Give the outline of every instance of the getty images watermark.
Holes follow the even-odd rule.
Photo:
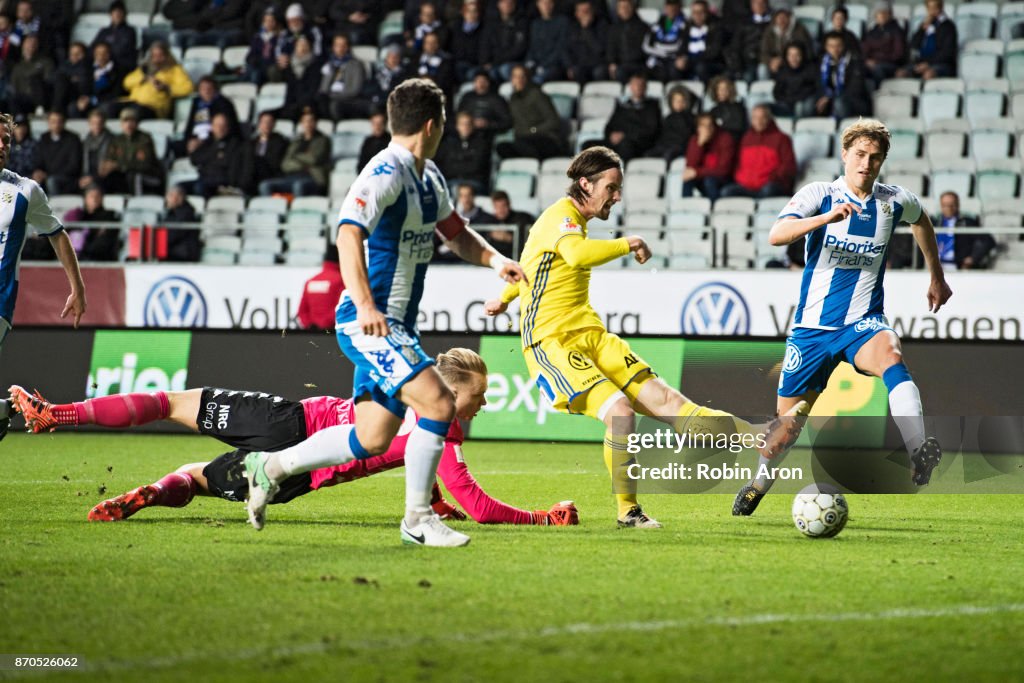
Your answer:
[[[617,445],[612,458],[613,490],[618,493],[733,493],[752,479],[773,478],[776,492],[797,492],[810,483],[829,484],[846,493],[1024,493],[1024,417],[933,417],[924,419],[924,435],[937,438],[944,455],[926,488],[915,485],[911,478],[912,468],[906,443],[920,442],[920,422],[906,418],[844,416],[803,418],[789,426],[795,441],[787,453],[762,460],[766,447],[779,445],[778,434],[768,434],[766,419],[744,421],[719,417],[687,422],[678,418],[664,418],[616,419],[613,424],[613,440]]]

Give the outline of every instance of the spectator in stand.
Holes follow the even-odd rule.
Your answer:
[[[526,57],[527,66],[532,70],[534,82],[538,84],[565,79],[569,60],[567,41],[569,26],[568,18],[562,14],[555,14],[555,0],[536,0],[537,15],[530,23],[529,46]]]
[[[346,34],[354,45],[376,45],[377,31],[380,20],[381,3],[377,0],[336,0],[329,3],[329,19],[339,33]]]
[[[605,55],[607,47],[607,23],[597,17],[591,0],[576,0],[574,7],[574,21],[569,25],[568,44],[568,62],[567,77],[582,85],[595,80],[607,80],[609,76]]]
[[[31,0],[19,0],[16,5],[14,31],[20,38],[23,46],[26,36],[36,35],[39,41],[38,46],[38,55],[47,57],[53,60],[54,54],[54,47],[49,38],[49,27],[37,16]],[[9,11],[9,3],[7,11]]]
[[[927,13],[922,23],[912,37],[910,43],[912,55],[912,63],[909,67],[900,69],[897,74],[901,77],[918,77],[926,80],[939,77],[953,77],[957,75],[958,35],[955,23],[945,14],[942,0],[926,0]]]
[[[515,65],[511,71],[511,82],[513,90],[509,103],[513,123],[514,137],[513,141],[500,143],[496,150],[501,158],[522,157],[529,157],[541,160],[560,155],[565,151],[562,135],[561,120],[549,96],[530,80],[527,68],[521,65]]]
[[[77,135],[65,129],[65,117],[63,112],[51,111],[48,115],[48,133],[42,136],[37,143],[35,151],[35,167],[31,176],[50,195],[73,193],[77,191],[78,174],[82,164],[82,145]]]
[[[115,136],[106,128],[106,118],[101,109],[94,109],[88,116],[88,132],[82,140],[82,163],[81,172],[78,183],[78,189],[83,190],[90,185],[99,183],[99,171],[102,160],[106,157],[107,149]]]
[[[12,21],[9,16],[0,13],[0,65],[4,70],[5,77],[8,75],[9,67],[18,61],[20,57],[21,36],[15,33]]]
[[[318,91],[321,101],[323,115],[335,121],[343,119],[367,116],[366,104],[360,96],[366,76],[363,64],[351,54],[350,43],[347,36],[339,34],[334,37],[330,55],[321,69],[321,79]]]
[[[694,104],[693,95],[685,86],[675,86],[668,93],[669,112],[662,121],[660,134],[653,148],[647,151],[646,156],[662,158],[670,164],[674,159],[685,155],[688,143],[695,131],[695,119],[693,114]]]
[[[740,140],[734,174],[734,182],[721,189],[721,196],[743,196],[761,198],[791,195],[797,170],[791,138],[778,128],[771,115],[769,104],[759,104],[752,109],[749,129]]]
[[[512,127],[512,119],[508,103],[498,94],[492,90],[491,78],[485,70],[480,70],[473,76],[473,89],[462,96],[458,106],[458,112],[466,112],[472,117],[474,128],[494,135],[505,131]]]
[[[70,240],[75,249],[80,260],[108,262],[119,260],[120,226],[110,224],[118,222],[120,218],[117,213],[103,206],[104,192],[98,185],[90,185],[84,191],[83,206],[74,208],[67,212],[63,218],[65,223],[88,223],[109,224],[84,228],[68,230]]]
[[[450,55],[441,50],[440,37],[436,31],[425,35],[421,43],[422,47],[418,55],[414,58],[411,69],[416,76],[428,78],[436,83],[450,100],[456,84],[454,63]]]
[[[462,4],[460,18],[453,21],[449,26],[449,42],[446,50],[452,55],[455,66],[456,77],[459,83],[466,81],[480,63],[481,41],[484,33],[479,0],[465,0]]]
[[[15,125],[10,150],[4,167],[24,177],[30,177],[35,165],[35,149],[37,144],[36,140],[32,137],[30,124],[27,114],[15,114],[14,119]]]
[[[384,111],[377,110],[370,117],[371,130],[364,140],[361,146],[357,166],[357,172],[361,172],[368,162],[378,153],[384,150],[390,142],[391,136],[387,128],[386,115]]]
[[[167,228],[167,252],[166,261],[177,262],[198,262],[201,254],[200,233],[199,229],[179,228]],[[199,223],[199,217],[191,203],[187,200],[186,191],[181,185],[169,187],[165,196],[165,207],[160,219],[165,223]]]
[[[760,60],[760,50],[765,31],[771,24],[771,14],[768,0],[749,0],[749,12],[745,12],[743,17],[732,19],[736,23],[730,23],[731,19],[723,14],[722,26],[725,30],[733,26],[732,36],[724,53],[724,59],[730,74],[736,80],[752,81],[757,79]]]
[[[247,157],[253,161],[253,186],[258,187],[263,181],[282,176],[281,165],[289,144],[285,137],[275,131],[276,117],[272,112],[264,111],[259,114],[256,131],[249,143],[250,147]]]
[[[124,108],[120,114],[121,134],[114,136],[107,148],[105,158],[101,161],[98,171],[101,185],[105,192],[137,195],[146,194],[158,194],[162,192],[164,170],[156,154],[152,136],[138,129],[139,116],[134,108]]]
[[[84,118],[94,109],[98,107],[107,107],[113,104],[116,99],[122,92],[120,85],[122,78],[122,74],[111,58],[109,46],[105,43],[101,42],[95,44],[92,50],[92,61],[90,73],[90,80],[83,91],[79,92],[76,99],[69,104],[69,118]]]
[[[122,84],[128,95],[126,99],[108,106],[111,111],[132,107],[137,111],[140,118],[170,118],[173,113],[173,100],[190,95],[193,91],[193,84],[188,74],[172,56],[166,43],[156,40],[149,48],[148,54],[139,67],[127,75],[123,80]]]
[[[651,26],[644,38],[642,49],[646,58],[645,65],[649,76],[655,80],[666,82],[676,79],[681,71],[677,66],[684,58],[686,42],[686,21],[681,8],[681,0],[666,0],[662,13],[655,24]]]
[[[484,130],[475,128],[470,113],[463,111],[456,115],[455,135],[448,134],[444,136],[435,160],[438,166],[451,186],[460,184],[471,185],[476,192],[486,193],[490,184],[492,137]]]
[[[871,111],[871,99],[869,95],[862,61],[845,51],[845,41],[841,33],[831,31],[824,39],[825,50],[820,67],[819,94],[815,109],[819,116],[831,116],[837,119],[860,115],[869,115]]]
[[[306,281],[300,301],[297,318],[303,329],[318,330],[335,330],[335,312],[341,295],[344,290],[344,284],[340,272],[338,250],[334,244],[329,244],[326,248],[322,270],[316,275]]]
[[[634,0],[616,0],[616,21],[611,24],[607,32],[606,58],[608,62],[608,75],[622,83],[627,82],[632,74],[644,69],[645,56],[642,47],[649,28],[645,22],[637,16]]]
[[[266,180],[259,184],[259,193],[265,197],[277,193],[289,193],[295,196],[322,195],[326,193],[331,163],[331,140],[317,129],[317,117],[314,110],[308,109],[300,116],[298,133],[289,145],[281,164],[283,176]]]
[[[183,49],[198,45],[214,45],[222,49],[234,45],[244,44],[245,40],[244,28],[246,11],[248,7],[246,0],[169,0],[163,7],[163,15],[171,20],[174,29],[171,34],[171,38],[177,46]]]
[[[99,42],[105,42],[110,46],[111,54],[115,64],[132,65],[138,61],[137,40],[136,29],[126,23],[126,10],[125,3],[121,0],[114,0],[109,7],[111,21],[110,25],[100,30],[94,39],[92,45],[94,46]]]
[[[416,14],[418,20],[409,22],[409,26],[405,32],[405,43],[408,51],[415,54],[422,50],[425,36],[432,33],[436,33],[439,40],[439,46],[447,43],[448,39],[447,31],[438,14],[437,7],[433,2],[426,1],[421,3]]]
[[[11,69],[7,92],[7,96],[11,110],[31,115],[38,107],[47,108],[51,98],[55,69],[53,60],[39,52],[39,35],[30,34],[22,38],[21,49],[21,61],[17,62]]]
[[[683,174],[682,196],[691,197],[695,189],[699,190],[703,196],[713,201],[719,197],[720,191],[731,175],[736,153],[736,143],[732,135],[716,125],[714,117],[709,113],[699,114],[696,123],[696,132],[689,142],[686,156],[687,162]]]
[[[403,59],[402,50],[399,45],[392,44],[382,49],[383,55],[377,63],[374,68],[372,77],[365,87],[365,100],[370,109],[385,108],[388,95],[407,75]]]
[[[492,21],[485,23],[484,32],[481,39],[481,48],[480,59],[482,64],[490,73],[493,80],[500,81],[510,80],[511,72],[514,66],[524,61],[527,53],[529,38],[529,28],[526,20],[517,13],[516,0],[497,0],[498,16]]]
[[[867,31],[861,44],[865,66],[876,87],[885,79],[893,77],[899,68],[905,64],[907,59],[907,42],[905,32],[899,21],[894,18],[889,4],[884,2],[876,5],[874,12],[874,25]]]
[[[743,103],[739,100],[735,84],[731,79],[721,76],[712,80],[708,86],[714,105],[710,111],[715,120],[717,127],[731,134],[737,141],[746,131],[748,126],[747,119],[747,110]]]
[[[772,110],[775,115],[798,118],[815,116],[819,87],[819,72],[815,65],[806,61],[802,46],[798,43],[791,43],[786,49],[784,65],[775,74],[774,81]]]
[[[277,66],[278,55],[284,40],[284,32],[275,6],[271,5],[264,10],[260,30],[253,35],[246,58],[245,79],[257,85],[261,85],[269,80],[281,80],[281,71]]]
[[[230,118],[222,112],[213,115],[208,136],[191,152],[190,158],[199,173],[199,178],[194,184],[194,192],[207,198],[217,195],[241,195],[251,182],[251,164],[247,157],[247,144],[232,130]]]
[[[514,226],[518,235],[518,245],[514,245],[514,238],[512,230],[498,230],[490,231],[487,236],[489,242],[501,253],[509,258],[518,259],[526,240],[527,235],[535,220],[530,214],[512,209],[509,196],[504,190],[495,190],[491,195],[493,216],[496,224]]]
[[[472,225],[494,225],[497,221],[493,215],[483,210],[476,202],[476,191],[472,184],[464,183],[457,186],[456,195],[455,209],[458,215],[467,221]]]
[[[684,31],[684,44],[674,63],[675,70],[683,79],[705,81],[723,71],[722,58],[723,32],[716,18],[712,16],[706,0],[693,0],[690,7],[690,16]]]
[[[822,37],[821,52],[824,52],[824,38],[830,33],[840,33],[843,37],[846,52],[857,58],[861,57],[861,46],[859,38],[855,33],[848,28],[849,20],[849,13],[846,7],[841,5],[834,8],[831,15],[830,25],[824,33]]]
[[[200,79],[197,89],[197,96],[193,98],[184,133],[187,153],[191,154],[210,136],[213,117],[218,114],[224,115],[228,122],[231,137],[238,137],[242,134],[234,104],[220,93],[218,84],[212,76],[205,76]]]
[[[279,51],[278,67],[283,70],[288,67],[288,60],[294,48],[295,42],[300,35],[304,35],[310,42],[314,56],[319,58],[324,54],[323,35],[319,27],[306,22],[305,12],[302,5],[298,3],[293,3],[288,6],[285,15],[286,28],[284,40]]]
[[[277,117],[296,121],[306,108],[315,108],[320,99],[319,88],[324,77],[321,70],[322,65],[313,54],[311,42],[303,35],[296,39],[293,51],[286,67],[281,75],[286,83],[285,105],[277,110]]]
[[[92,75],[86,47],[82,42],[76,41],[71,44],[68,51],[68,60],[60,65],[55,73],[53,102],[50,109],[62,111],[69,115],[75,109],[74,104],[81,95],[87,95],[91,94]]]
[[[783,64],[785,47],[791,43],[796,42],[803,46],[805,55],[809,57],[815,55],[814,44],[808,31],[800,22],[793,19],[792,12],[785,6],[774,11],[770,27],[764,31],[760,49],[760,62],[758,78],[762,80],[771,80]]]
[[[936,231],[940,259],[944,265],[954,265],[958,269],[986,269],[992,266],[992,259],[997,245],[991,234],[979,232],[975,234],[968,234],[964,231],[954,231],[953,228],[961,228],[980,227],[980,223],[976,216],[961,215],[959,197],[955,192],[948,191],[940,195],[940,215],[935,217],[934,224],[937,228],[946,228],[941,231]],[[918,262],[923,264],[923,257]]]
[[[660,105],[657,99],[647,97],[647,77],[642,73],[637,73],[630,78],[627,88],[628,94],[616,103],[615,108],[605,127],[605,139],[593,144],[603,144],[617,152],[624,162],[643,155],[653,147],[659,136],[661,123]]]

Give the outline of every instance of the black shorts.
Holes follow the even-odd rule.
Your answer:
[[[249,452],[244,450],[237,450],[221,455],[206,465],[202,474],[207,480],[208,489],[212,495],[234,502],[244,502],[248,495],[248,482],[245,475],[244,460]],[[283,504],[311,491],[311,476],[308,472],[289,477],[280,484],[280,489],[270,504]]]
[[[307,438],[304,410],[301,403],[264,393],[235,391],[206,387],[202,390],[200,410],[196,418],[199,433],[211,436],[235,448],[250,451],[276,451],[298,444]]]

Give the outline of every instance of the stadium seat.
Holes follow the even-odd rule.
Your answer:
[[[666,228],[670,231],[677,229],[704,228],[707,223],[707,214],[702,212],[680,211],[675,211],[666,215]]]
[[[288,210],[288,200],[282,197],[264,197],[253,197],[246,206],[247,212],[258,212],[269,213],[278,216],[284,215]]]
[[[661,176],[667,172],[667,162],[659,158],[636,158],[627,162],[625,170],[627,175],[634,174],[651,174]]]
[[[178,159],[174,161],[168,174],[167,182],[168,186],[190,183],[198,180],[199,176],[197,169],[193,165],[187,157]]]
[[[1006,95],[1002,92],[990,89],[981,88],[975,89],[971,88],[966,92],[964,100],[965,116],[973,124],[982,119],[1002,116],[1006,107]]]
[[[237,253],[241,248],[241,238],[233,235],[214,235],[206,238],[205,243],[206,248]]]
[[[290,213],[305,212],[314,212],[324,214],[328,214],[330,211],[328,198],[320,196],[304,196],[294,198],[291,203],[290,208]]]
[[[1018,38],[1008,42],[1004,56],[1005,64],[1005,77],[1013,83],[1021,83],[1024,79],[1024,38]]]
[[[370,74],[378,58],[378,47],[375,45],[356,45],[351,48],[352,56],[360,61],[363,64],[365,73]]]
[[[887,93],[880,91],[874,95],[873,105],[875,115],[882,120],[889,120],[895,118],[909,118],[914,116],[915,98],[913,95],[894,93]]]
[[[272,252],[258,251],[243,251],[238,256],[238,265],[245,266],[272,266],[277,264],[277,254]]]
[[[880,84],[877,92],[880,94],[908,95],[915,97],[920,94],[921,88],[921,80],[912,78],[894,78],[885,80]]]
[[[759,199],[756,204],[756,214],[769,213],[775,216],[782,211],[790,201],[790,197],[786,196],[778,196]]]
[[[274,131],[280,134],[290,141],[295,136],[296,126],[294,122],[287,119],[276,119],[274,127]],[[261,103],[257,100],[257,106]]]
[[[682,196],[682,175],[686,165],[685,157],[678,157],[671,162],[665,176],[665,195],[668,205],[668,212],[679,210],[676,206],[685,199]]]
[[[748,113],[756,106],[760,104],[772,104],[774,101],[774,81],[770,80],[760,80],[752,82],[746,95],[745,101]]]
[[[87,12],[79,15],[73,27],[71,37],[72,41],[81,41],[87,45],[91,45],[97,34],[104,28],[110,24],[109,14],[106,12],[99,12],[91,13]]]
[[[302,250],[293,251],[289,250],[284,257],[284,262],[286,265],[300,267],[316,267],[321,265],[323,261],[323,253],[321,252]]]
[[[585,94],[580,98],[578,107],[580,119],[600,119],[607,120],[612,115],[617,100],[604,95],[589,94]]]
[[[715,214],[741,214],[748,217],[755,212],[755,200],[747,197],[723,197],[714,202],[713,209],[713,218]]]
[[[212,75],[216,66],[220,61],[221,51],[218,47],[204,46],[197,46],[186,49],[181,62],[182,68],[187,72],[194,83],[198,82],[203,76]]]
[[[243,197],[231,196],[214,196],[207,201],[206,211],[213,211],[232,212],[239,216],[245,209],[245,200]]]
[[[891,136],[890,149],[887,159],[910,159],[919,157],[921,153],[921,135],[924,129],[923,122],[919,119],[909,118],[889,119],[888,124]]]
[[[333,160],[358,158],[360,154],[365,135],[354,131],[340,131],[330,134],[331,144],[331,155]]]
[[[952,191],[963,197],[973,196],[973,178],[974,164],[972,160],[966,159],[957,160],[956,166],[950,165],[939,167],[933,166],[930,177],[931,191],[931,196],[938,196],[947,191]]]
[[[1020,25],[1024,23],[1024,2],[1006,2],[1001,5],[998,23],[996,37],[1006,43],[1013,39],[1015,31],[1021,31]]]
[[[641,6],[636,9],[636,15],[649,26],[654,25],[658,20],[660,13],[658,9],[653,7],[645,7]]]
[[[155,212],[162,212],[164,209],[164,200],[162,196],[156,195],[140,195],[129,197],[125,205],[125,210],[130,210],[134,209],[141,210],[147,210]]]
[[[249,99],[255,99],[258,95],[258,89],[255,84],[247,82],[236,82],[232,83],[227,83],[221,86],[221,94],[227,97],[243,97]]]
[[[625,216],[623,223],[623,230],[629,234],[654,233],[660,234],[664,226],[664,217],[662,213],[654,213],[646,211],[633,212],[631,209]]]
[[[357,175],[354,171],[343,171],[335,170],[331,172],[330,181],[330,197],[333,198],[343,199],[347,193],[349,188],[356,179]]]
[[[993,79],[999,76],[1001,65],[1001,56],[1002,46],[1000,42],[1000,54],[996,54],[977,52],[961,51],[959,59],[959,71],[967,82],[979,79]],[[988,43],[993,41],[975,41]]]
[[[135,208],[131,208],[123,211],[121,218],[121,223],[126,226],[136,226],[153,225],[159,222],[159,215],[157,211],[147,209]]]
[[[995,118],[993,119],[985,119],[978,121],[971,133],[970,140],[971,154],[976,160],[1006,158],[1011,154],[1014,140],[1015,124],[1011,118]]]
[[[592,81],[583,86],[580,96],[585,96],[590,95],[606,97],[613,100],[618,98],[623,92],[623,87],[618,81],[607,80],[603,81]]]
[[[283,106],[285,102],[286,90],[286,84],[282,83],[266,83],[260,89],[256,101],[256,111],[260,112],[271,109],[277,109]]]
[[[117,213],[122,213],[125,209],[127,198],[127,196],[123,194],[106,194],[103,198],[103,207]]]
[[[507,172],[526,173],[532,175],[537,175],[540,170],[540,162],[534,158],[524,157],[522,158],[511,158],[503,159],[499,165],[499,172]]]
[[[509,194],[511,198],[530,198],[534,196],[536,175],[532,173],[517,171],[499,171],[495,178],[494,188],[503,190]]]
[[[946,118],[954,118],[959,116],[962,96],[956,92],[923,92],[920,99],[920,116],[924,121],[926,126],[930,126],[935,120]]]
[[[225,67],[233,71],[236,71],[245,67],[249,46],[230,46],[225,48],[221,56],[221,60]]]
[[[925,152],[934,167],[939,159],[948,159],[966,156],[966,134],[958,131],[932,130],[925,134]]]
[[[822,30],[822,25],[826,22],[825,10],[825,6],[807,5],[799,5],[792,8],[794,17],[800,23],[805,27],[813,39],[817,40],[821,36]]]
[[[827,117],[810,117],[799,119],[796,123],[792,141],[798,167],[802,167],[812,159],[831,156],[832,150],[832,139],[835,132],[835,120]]]
[[[78,194],[62,194],[49,197],[50,206],[55,216],[59,218],[69,211],[73,209],[82,207],[83,203],[83,197]]]
[[[377,45],[384,45],[397,39],[401,39],[403,28],[403,14],[402,10],[393,10],[386,15],[378,28],[377,41]]]
[[[577,134],[575,149],[577,153],[582,149],[584,144],[590,141],[599,141],[604,139],[604,128],[607,123],[607,117],[599,118],[581,118],[581,122],[580,129]],[[563,175],[565,171],[563,167],[562,171]]]
[[[842,172],[841,162],[835,158],[818,158],[811,160],[804,170],[801,176],[801,184],[817,181],[826,182],[833,182]]]
[[[976,175],[977,189],[977,196],[983,201],[1011,197],[1016,197],[1020,195],[1020,179],[1021,163],[1016,159],[988,159],[979,162]]]
[[[304,211],[294,212],[289,213],[283,226],[285,233],[290,239],[295,238],[314,238],[321,239],[327,221],[324,214]]]
[[[237,252],[208,247],[203,250],[201,257],[201,263],[206,265],[225,266],[232,266],[237,264]]]
[[[248,123],[253,120],[254,104],[254,100],[249,98],[234,96],[228,98],[232,103],[235,108],[239,122],[243,124]]]
[[[712,262],[710,257],[698,253],[686,252],[683,253],[675,252],[669,257],[667,267],[672,270],[703,270],[711,267]]]
[[[898,185],[919,196],[924,195],[927,189],[925,182],[925,175],[919,172],[887,172],[884,177],[884,182],[887,184]]]
[[[1024,198],[1004,197],[987,199],[983,200],[983,207],[985,212],[1009,214],[1015,214],[1024,219]]]

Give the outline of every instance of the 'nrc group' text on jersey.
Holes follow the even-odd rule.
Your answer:
[[[799,302],[794,319],[794,326],[822,329],[837,329],[870,315],[882,315],[884,299],[883,280],[888,245],[894,228],[901,222],[913,223],[919,220],[922,210],[919,199],[912,193],[900,187],[875,183],[872,194],[862,202],[850,191],[843,177],[831,183],[813,182],[800,189],[781,212],[779,218],[805,218],[828,213],[841,203],[850,203],[862,209],[844,220],[819,227],[806,235],[806,265],[802,276]]]
[[[35,181],[21,176],[9,170],[3,170],[0,174],[0,317],[11,322],[17,295],[19,262],[24,241],[30,230],[32,235],[50,236],[60,231],[64,228],[59,219],[53,215],[45,193]]]
[[[387,317],[403,322],[408,329],[414,330],[427,267],[434,250],[434,233],[437,222],[442,221],[452,214],[453,209],[443,176],[432,161],[426,161],[422,178],[418,175],[413,154],[402,146],[393,143],[370,160],[348,192],[339,215],[339,224],[351,223],[361,227],[366,235],[366,254],[369,283],[375,304]],[[339,325],[356,320],[356,309],[346,289],[338,306],[337,321]]]
[[[587,238],[587,223],[570,198],[563,198],[546,209],[531,228],[520,261],[529,282],[519,282],[522,344],[527,348],[550,336],[596,327],[605,328],[603,323],[589,301],[590,267],[571,267],[558,252],[558,243],[564,239]],[[628,243],[622,239],[622,248],[613,257],[629,254]]]

